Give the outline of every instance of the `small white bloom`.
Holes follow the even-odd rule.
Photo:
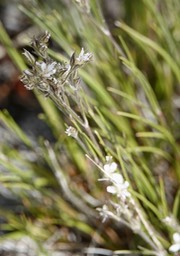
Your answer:
[[[36,62],[36,64],[41,70],[41,75],[44,77],[48,78],[52,75],[56,73],[56,69],[55,67],[57,63],[55,62],[50,63],[52,64],[47,64],[44,62]]]
[[[112,173],[111,176],[111,180],[113,184],[112,186],[108,186],[107,188],[107,192],[111,193],[112,194],[117,194],[117,196],[121,198],[123,201],[128,197],[130,197],[130,194],[127,189],[129,187],[129,183],[126,181],[124,181],[123,176],[121,174],[117,173]]]
[[[180,234],[179,233],[175,233],[174,232],[173,237],[174,244],[171,245],[169,249],[169,251],[175,253],[179,251],[180,251]]]
[[[117,173],[112,173],[111,177],[112,181],[113,182],[121,186],[123,184],[124,180],[121,174]]]
[[[110,163],[108,163],[104,165],[104,171],[108,173],[113,173],[117,168],[117,164],[114,162]]]
[[[104,171],[108,173],[114,173],[112,172],[116,171],[117,167],[117,164],[114,162],[107,164],[104,165]]]
[[[128,197],[129,199],[131,195],[127,189],[122,189],[120,193],[117,195],[122,199],[120,200],[125,201]]]
[[[175,253],[179,251],[180,251],[180,244],[174,244],[170,246],[169,251]]]
[[[117,188],[114,186],[107,186],[107,189],[106,187],[107,192],[113,194],[117,194]]]
[[[173,235],[173,239],[175,243],[180,243],[180,234],[178,233],[174,233]]]
[[[104,180],[108,180],[112,182],[112,185],[108,186],[107,187],[106,189],[108,193],[115,194],[119,197],[124,201],[127,197],[130,197],[130,194],[127,189],[129,187],[129,183],[126,181],[124,181],[124,179],[122,175],[116,171],[117,169],[117,164],[114,162],[112,162],[112,156],[106,156],[106,163],[103,167],[104,172],[107,177],[104,178]]]
[[[81,65],[82,65],[86,62],[90,61],[92,58],[92,54],[90,53],[84,53],[84,48],[82,48],[80,53],[78,57],[77,56],[76,60],[80,66]]]
[[[123,187],[116,185],[112,186],[114,185],[110,186],[106,186],[108,187],[106,189],[108,193],[115,194],[119,197],[124,201],[126,198],[130,197],[130,193],[128,192],[127,188],[126,188],[122,186]]]
[[[106,156],[106,164],[104,166],[104,171],[108,171],[106,172],[111,173],[115,172],[115,171],[117,168],[117,164],[114,162],[112,162],[112,156]]]
[[[74,127],[70,126],[66,129],[65,133],[69,136],[76,138],[77,138],[78,134],[78,132]]]

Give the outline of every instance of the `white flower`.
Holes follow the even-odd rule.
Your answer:
[[[78,132],[74,127],[70,126],[66,129],[65,133],[69,136],[76,138],[77,138],[78,134]]]
[[[109,174],[115,172],[117,168],[117,164],[114,162],[112,162],[112,156],[106,156],[106,162],[107,162],[104,166],[103,168],[105,172],[107,172]]]
[[[110,163],[108,163],[104,165],[104,171],[108,173],[114,173],[112,172],[116,171],[117,167],[117,164],[114,162]]]
[[[125,182],[123,176],[119,173],[116,172],[117,166],[118,165],[114,162],[112,162],[112,157],[110,156],[106,156],[106,161],[108,162],[104,165],[103,169],[107,177],[105,180],[109,180],[111,181],[113,185],[107,186],[107,192],[113,194],[115,194],[123,200],[124,200],[131,195],[130,194],[127,189],[129,186],[129,184],[126,180]]]
[[[90,53],[84,53],[84,48],[82,48],[80,53],[78,57],[77,56],[76,60],[80,66],[81,65],[82,65],[86,62],[90,61],[92,58],[92,54]]]
[[[114,185],[108,186],[107,187],[107,192],[112,193],[110,194],[115,194],[119,197],[124,201],[127,197],[130,197],[130,194],[127,189],[129,186],[129,184],[126,180],[125,182],[121,174],[113,174],[112,180],[113,184]]]
[[[174,244],[171,245],[169,249],[169,251],[175,253],[179,251],[180,251],[180,234],[179,233],[175,233],[174,232],[173,237]]]
[[[40,68],[41,72],[41,75],[44,77],[48,78],[52,75],[56,73],[56,68],[54,67],[58,64],[55,62],[50,63],[52,64],[46,64],[46,63],[42,61],[43,62],[36,62],[36,65]]]
[[[117,173],[112,173],[111,178],[114,183],[122,185],[124,181],[123,176],[121,174]]]
[[[106,187],[107,192],[113,194],[117,194],[117,188],[114,186],[107,186],[107,189]]]

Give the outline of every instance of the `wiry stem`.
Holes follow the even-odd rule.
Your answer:
[[[45,145],[47,149],[50,162],[53,168],[52,169],[62,191],[63,191],[64,195],[69,202],[77,209],[81,211],[85,216],[89,215],[90,218],[94,218],[96,217],[96,213],[90,208],[81,200],[77,197],[76,197],[74,193],[72,193],[67,182],[67,180],[64,175],[62,170],[61,170],[55,154],[48,141],[47,142],[46,140]]]

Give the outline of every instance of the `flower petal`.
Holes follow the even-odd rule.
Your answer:
[[[112,178],[115,183],[121,186],[122,185],[124,180],[121,174],[117,173],[112,173]]]
[[[170,246],[169,251],[171,252],[175,252],[173,253],[180,251],[180,244],[174,244]]]
[[[117,191],[116,187],[112,186],[107,186],[106,190],[107,188],[107,192],[111,193],[112,194],[116,194],[117,192]]]
[[[104,165],[104,171],[109,173],[113,173],[117,168],[117,164],[114,162],[110,163],[108,163]]]
[[[173,239],[175,243],[180,243],[180,234],[176,232],[176,233],[173,234]]]

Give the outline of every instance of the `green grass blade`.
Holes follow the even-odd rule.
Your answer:
[[[133,39],[141,45],[142,44],[143,44],[151,48],[161,55],[164,59],[169,65],[176,76],[178,81],[180,81],[180,75],[179,68],[177,65],[168,53],[161,47],[156,43],[150,39],[144,36],[138,32],[131,28],[125,24],[121,22],[116,22],[116,26],[120,28],[130,35],[132,38]]]

